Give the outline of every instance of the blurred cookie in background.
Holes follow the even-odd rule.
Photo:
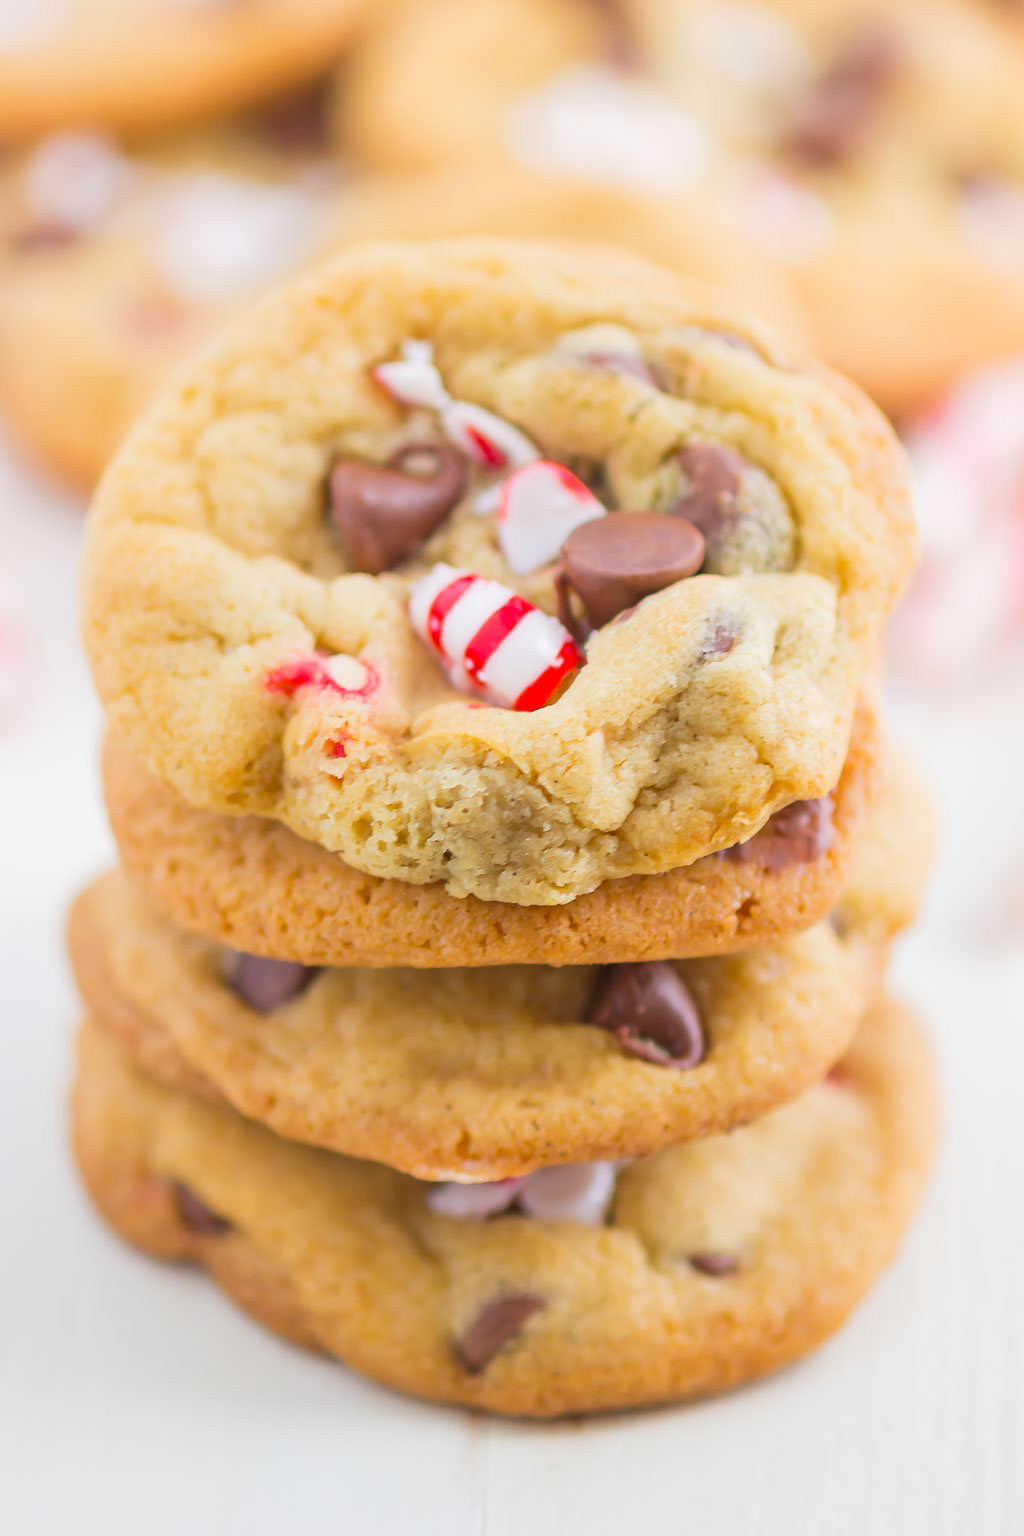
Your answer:
[[[332,63],[367,7],[367,0],[0,0],[0,144],[28,140],[57,129],[86,126],[131,132],[148,131],[188,123],[215,112],[231,111],[269,98],[318,75]],[[372,7],[380,15],[381,0]]]
[[[1004,21],[974,0],[635,0],[407,0],[382,18],[352,60],[335,108],[349,145],[370,166],[420,170],[459,161],[538,167],[629,190],[658,204],[692,199],[717,217],[762,263],[789,277],[807,309],[816,346],[832,364],[856,377],[893,415],[902,416],[933,399],[963,370],[1024,348],[1024,55]]]
[[[165,376],[261,290],[346,239],[381,236],[451,236],[481,232],[625,242],[643,254],[728,289],[793,340],[802,340],[802,327],[785,282],[736,242],[710,208],[662,203],[612,188],[510,168],[501,178],[484,169],[430,177],[357,180],[332,153],[311,98],[242,125],[149,143],[144,153],[129,154],[104,135],[78,133],[48,137],[9,169],[0,228],[0,409],[18,440],[53,473],[83,488],[95,482],[139,411]]]

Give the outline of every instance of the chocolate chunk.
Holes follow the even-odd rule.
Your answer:
[[[54,220],[24,227],[13,236],[12,245],[14,251],[20,254],[28,254],[36,251],[59,250],[78,244],[82,238],[81,232],[73,227]]]
[[[729,654],[740,638],[740,629],[738,621],[730,619],[722,619],[715,622],[709,631],[708,635],[701,648],[700,655],[701,660]]]
[[[581,360],[596,370],[629,374],[654,387],[661,389],[663,382],[656,374],[653,366],[642,357],[633,353],[596,349],[581,355]]]
[[[834,836],[833,813],[834,803],[831,795],[819,799],[794,802],[773,815],[762,829],[751,838],[725,851],[725,857],[735,862],[759,864],[767,869],[776,870],[793,864],[813,862],[824,855],[832,845]]]
[[[232,1225],[228,1220],[209,1208],[185,1185],[176,1181],[173,1185],[173,1195],[179,1217],[188,1230],[198,1235],[209,1236],[221,1236],[232,1230]]]
[[[597,629],[645,597],[699,571],[704,555],[704,540],[699,530],[684,517],[658,512],[615,512],[576,527],[562,546],[559,577],[563,588],[570,587],[580,596],[588,621]]]
[[[329,115],[332,96],[332,81],[328,79],[299,89],[276,99],[256,110],[250,118],[251,125],[271,148],[283,154],[314,154],[324,152],[328,146]]]
[[[376,575],[395,566],[423,543],[453,509],[464,491],[467,475],[466,462],[454,447],[446,444],[409,445],[397,451],[385,467],[354,460],[341,460],[333,467],[329,482],[330,513],[337,528],[350,569]]]
[[[700,1015],[688,989],[671,963],[660,961],[609,965],[600,971],[588,1013],[588,1022],[613,1033],[624,1051],[656,1065],[687,1069],[698,1066],[705,1053],[705,1040]]]
[[[294,962],[282,961],[236,951],[227,961],[224,974],[226,982],[245,1005],[256,1012],[267,1015],[299,995],[308,987],[317,973],[316,969]]]
[[[740,514],[737,500],[742,484],[742,471],[746,462],[736,450],[725,444],[693,443],[679,452],[677,459],[689,484],[671,508],[672,513],[684,517],[698,528],[708,544],[717,542],[733,525]]]
[[[828,70],[812,84],[797,105],[790,125],[786,145],[790,154],[807,166],[834,167],[848,160],[869,130],[896,74],[900,53],[893,37],[882,31],[871,31],[849,41]]]
[[[544,1309],[546,1302],[541,1298],[528,1292],[501,1296],[485,1307],[455,1345],[455,1352],[460,1363],[467,1372],[474,1375],[481,1373],[500,1350],[516,1336],[531,1316]]]
[[[702,1274],[714,1277],[726,1276],[737,1272],[741,1265],[737,1256],[722,1252],[703,1252],[687,1256],[690,1266]]]

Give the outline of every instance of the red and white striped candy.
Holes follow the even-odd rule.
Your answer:
[[[605,515],[605,508],[581,481],[561,464],[540,460],[517,470],[502,483],[497,527],[499,542],[509,568],[516,574],[530,573],[555,560],[567,536],[577,527]]]
[[[539,453],[530,440],[516,427],[481,406],[467,402],[453,401],[441,411],[441,425],[448,439],[461,451],[487,469],[497,471],[524,465],[539,459]]]
[[[437,651],[455,687],[482,696],[498,706],[527,712],[543,707],[585,660],[582,650],[561,623],[507,587],[472,572],[441,563],[412,585],[409,602],[410,619],[418,634]]]

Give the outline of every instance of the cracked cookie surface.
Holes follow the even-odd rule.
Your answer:
[[[834,787],[883,620],[911,570],[913,539],[903,456],[883,421],[851,385],[782,359],[711,299],[652,267],[609,253],[483,241],[366,247],[347,253],[268,300],[150,411],[108,473],[94,503],[86,565],[86,640],[100,692],[115,728],[154,773],[203,808],[273,817],[365,872],[523,905],[557,905],[617,877],[670,870],[752,836],[776,810]],[[555,645],[557,552],[515,574],[494,497],[533,461],[575,468],[578,500],[648,520],[661,508],[681,522],[696,508],[685,456],[696,448],[737,459],[743,470],[716,499],[712,516],[761,527],[753,541],[736,533],[737,567],[706,555],[700,573],[667,585],[657,560],[635,607],[593,630],[560,696],[524,703]],[[467,457],[462,493],[426,540],[387,570],[347,572],[337,465],[363,466],[376,497],[424,474],[393,468],[412,452],[433,462],[454,443]],[[400,368],[429,345],[437,366],[428,390],[418,375],[411,406]],[[521,628],[496,652],[487,624],[467,629],[469,610]],[[436,653],[416,635],[418,597],[430,581],[429,620]],[[519,637],[537,651],[498,667]]]
[[[404,1392],[499,1412],[543,1417],[654,1403],[720,1391],[801,1357],[839,1327],[893,1254],[919,1196],[936,1134],[935,1088],[926,1045],[910,1015],[886,1001],[874,1007],[834,1077],[752,1127],[659,1153],[620,1171],[608,1225],[595,1227],[509,1216],[478,1222],[450,1219],[428,1208],[424,1185],[386,1168],[287,1143],[229,1110],[150,1083],[96,1023],[83,1028],[74,1103],[74,1144],[80,1169],[98,1208],[128,1241],[157,1256],[198,1260],[239,1304],[284,1337],[335,1355],[352,1368]]]

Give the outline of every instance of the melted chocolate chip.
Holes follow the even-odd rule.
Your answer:
[[[663,384],[656,373],[653,365],[648,363],[643,357],[631,353],[606,350],[593,350],[583,354],[581,360],[596,370],[629,374],[654,387],[661,388]]]
[[[208,1207],[185,1185],[176,1181],[173,1186],[173,1195],[178,1215],[184,1226],[193,1233],[204,1236],[221,1236],[232,1230],[232,1223]]]
[[[332,95],[332,84],[329,78],[278,98],[253,113],[250,122],[268,145],[283,154],[314,154],[328,149],[329,112]]]
[[[246,1006],[258,1013],[268,1014],[301,994],[310,984],[317,973],[316,969],[294,962],[289,962],[238,952],[230,956],[225,968],[225,981]]]
[[[581,600],[589,623],[598,629],[645,597],[699,571],[704,555],[704,540],[699,530],[684,517],[658,512],[615,512],[575,528],[563,544],[558,578],[561,601],[567,588],[573,589]]]
[[[350,569],[376,575],[393,567],[422,544],[452,510],[464,491],[467,475],[465,460],[453,446],[433,444],[408,445],[397,452],[385,467],[354,460],[341,460],[332,469],[329,481],[330,514],[336,526]]]
[[[882,31],[872,31],[852,39],[820,78],[813,83],[797,103],[785,146],[791,155],[807,166],[834,167],[848,161],[869,130],[896,74],[900,53],[893,37]]]
[[[613,1033],[624,1051],[652,1064],[688,1069],[700,1064],[706,1050],[700,1014],[688,989],[671,963],[661,961],[609,965],[600,971],[588,1013],[588,1022]]]
[[[709,631],[708,636],[701,648],[700,655],[701,660],[729,654],[740,638],[740,629],[738,621],[730,619],[722,619],[715,622]]]
[[[741,489],[744,460],[736,450],[724,444],[694,443],[680,451],[677,458],[687,481],[687,487],[671,508],[672,513],[684,517],[700,530],[707,544],[717,543],[731,528],[740,514],[737,498]]]
[[[500,1350],[518,1335],[529,1318],[545,1308],[546,1302],[541,1298],[526,1292],[500,1297],[485,1307],[454,1346],[460,1364],[470,1374],[480,1374]]]
[[[692,1268],[704,1275],[715,1277],[731,1275],[739,1270],[741,1264],[737,1256],[723,1252],[702,1252],[688,1256],[688,1262]]]
[[[760,831],[746,841],[726,850],[723,855],[733,862],[756,863],[769,870],[776,870],[793,864],[813,862],[824,855],[832,845],[834,834],[833,815],[834,803],[832,795],[820,799],[795,802],[774,814]]]

